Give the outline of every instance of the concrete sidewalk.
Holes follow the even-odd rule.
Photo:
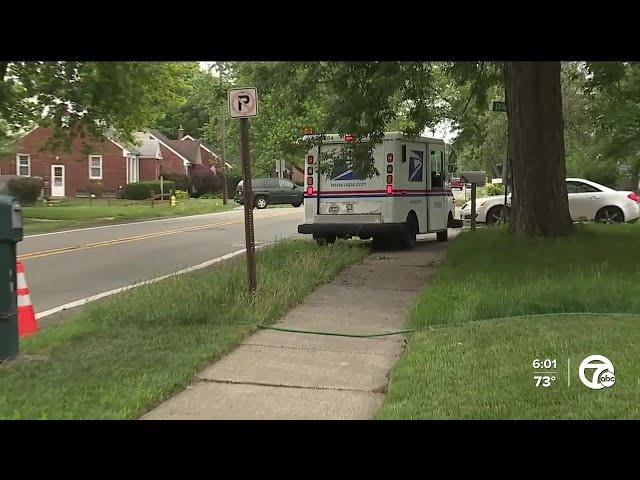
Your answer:
[[[371,419],[382,404],[388,381],[388,373],[402,352],[406,340],[403,335],[374,338],[352,338],[261,330],[246,339],[238,348],[200,373],[189,387],[141,418],[146,419]],[[348,267],[331,282],[318,288],[299,305],[287,313],[277,327],[354,334],[377,334],[406,328],[406,309],[443,259],[447,244],[435,241],[435,235],[425,235],[413,251],[374,252],[363,263]]]

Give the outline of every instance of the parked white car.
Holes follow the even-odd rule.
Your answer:
[[[603,223],[611,223],[632,222],[640,219],[640,198],[635,192],[627,191],[618,191],[589,180],[578,178],[566,178],[570,214],[573,221],[585,220]],[[476,222],[491,225],[501,223],[511,204],[511,196],[510,193],[507,197],[507,204],[505,208],[505,196],[501,195],[478,198],[476,208]],[[471,220],[471,202],[467,201],[457,212],[458,219],[465,220]]]

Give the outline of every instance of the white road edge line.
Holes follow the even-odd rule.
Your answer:
[[[69,309],[84,305],[97,300],[145,285],[151,284],[172,277],[177,276],[197,270],[205,268],[209,266],[229,259],[245,253],[247,250],[243,248],[205,262],[168,274],[115,289],[90,296],[34,314],[37,320],[41,319],[59,312]],[[270,244],[270,243],[255,246],[256,250]]]

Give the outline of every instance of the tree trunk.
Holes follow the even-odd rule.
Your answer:
[[[508,122],[508,155],[512,177],[512,204],[509,230],[521,237],[568,235],[572,230],[572,223],[569,212],[567,190],[565,181],[566,173],[561,91],[560,86],[560,62],[506,62],[504,72]]]

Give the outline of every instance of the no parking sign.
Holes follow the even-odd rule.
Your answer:
[[[233,89],[229,90],[229,113],[231,118],[245,118],[257,116],[258,110],[257,88],[244,88],[242,89]]]

